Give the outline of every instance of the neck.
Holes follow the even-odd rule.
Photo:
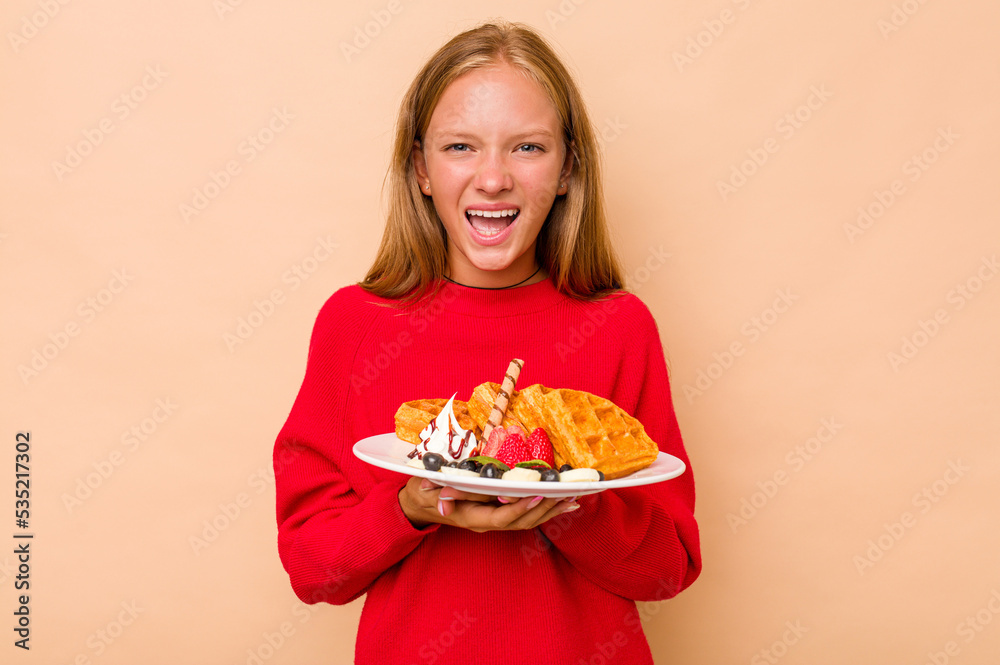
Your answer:
[[[535,259],[533,246],[505,268],[498,270],[479,268],[459,252],[449,251],[444,278],[453,283],[472,288],[496,290],[531,284],[546,279],[547,275]]]
[[[519,281],[512,283],[497,285],[489,285],[468,283],[464,283],[447,275],[442,276],[448,281],[455,284],[466,287],[487,290],[502,290],[532,284],[542,280],[546,277],[542,270],[541,266],[535,267],[533,272]]]

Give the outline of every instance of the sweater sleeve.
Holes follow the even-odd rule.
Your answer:
[[[543,524],[540,528],[550,542],[582,575],[611,592],[638,601],[663,600],[672,597],[691,584],[701,572],[701,558],[698,528],[694,516],[694,483],[690,463],[684,448],[673,406],[666,364],[655,322],[645,305],[633,298],[635,305],[621,323],[636,327],[620,383],[611,399],[638,419],[662,451],[680,458],[687,468],[681,476],[664,482],[638,487],[617,489],[579,497],[580,509]]]
[[[349,381],[353,359],[373,319],[340,291],[331,297],[320,312],[311,337],[305,377],[288,418],[275,443],[273,459],[275,473],[279,555],[296,595],[306,603],[344,604],[360,596],[377,577],[412,551],[437,525],[417,530],[402,513],[397,496],[406,478],[372,483],[370,473],[350,452],[355,434],[348,419]]]

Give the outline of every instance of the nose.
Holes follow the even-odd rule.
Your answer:
[[[495,152],[491,151],[484,154],[474,179],[475,188],[487,195],[496,195],[513,187],[513,179],[509,169],[503,157]]]

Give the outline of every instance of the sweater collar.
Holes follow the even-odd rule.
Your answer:
[[[556,289],[551,278],[547,278],[533,284],[506,289],[494,290],[485,290],[459,285],[443,280],[438,281],[439,290],[435,298],[441,301],[448,310],[460,313],[495,316],[509,316],[542,311],[568,298]]]

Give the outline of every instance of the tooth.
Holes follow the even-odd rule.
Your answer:
[[[478,216],[488,218],[512,217],[517,215],[519,211],[518,209],[511,209],[495,211],[478,210],[470,209],[465,212],[469,216]]]

